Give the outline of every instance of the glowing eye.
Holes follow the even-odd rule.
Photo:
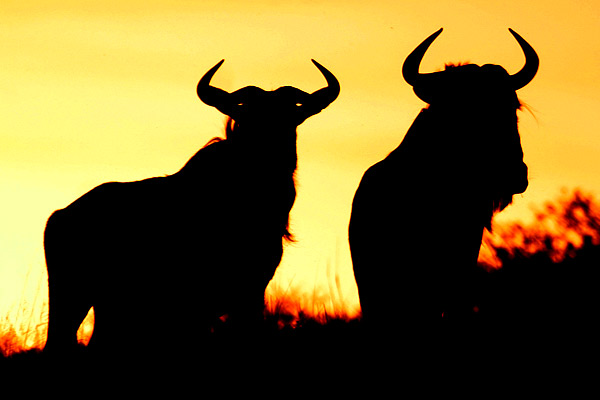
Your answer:
[[[302,103],[296,103],[297,108],[298,107],[302,106]]]

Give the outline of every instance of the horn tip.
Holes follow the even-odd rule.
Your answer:
[[[313,63],[321,72],[322,73],[326,75],[334,75],[329,71],[323,66],[315,60],[313,59],[310,60],[313,62]]]
[[[223,64],[225,60],[223,59],[221,60],[212,67],[209,71],[213,70],[215,71],[220,68],[222,64]]]
[[[521,39],[522,41],[522,37],[515,31],[511,28],[508,28],[509,32],[517,39]]]

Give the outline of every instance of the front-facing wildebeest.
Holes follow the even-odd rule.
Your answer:
[[[404,79],[411,85],[419,98],[429,104],[418,116],[397,148],[366,171],[355,194],[349,228],[349,238],[354,271],[365,325],[385,328],[393,325],[407,331],[440,320],[461,320],[473,306],[468,303],[467,275],[476,265],[484,228],[490,229],[492,216],[512,202],[512,195],[524,192],[528,185],[527,170],[520,141],[516,112],[521,106],[515,91],[530,83],[537,71],[540,62],[535,51],[521,36],[510,30],[525,54],[525,66],[512,76],[499,65],[448,65],[443,72],[419,73],[419,65],[427,49],[443,29],[425,39],[406,59],[402,71]]]
[[[260,315],[264,306],[264,291],[282,257],[284,241],[292,239],[288,229],[289,214],[296,197],[294,177],[297,164],[296,129],[305,119],[318,113],[336,99],[340,91],[339,83],[332,73],[313,60],[327,82],[327,86],[311,94],[288,86],[270,92],[251,86],[230,93],[209,84],[223,60],[208,71],[198,83],[197,92],[200,99],[229,117],[225,139],[214,139],[201,149],[176,174],[133,182],[109,182],[92,189],[67,207],[52,214],[47,223],[44,241],[49,283],[49,322],[47,350],[68,349],[76,346],[76,330],[92,306],[95,313],[95,325],[89,348],[129,352],[134,348],[155,352],[196,344],[200,336],[212,329],[214,320],[226,314],[237,327]]]

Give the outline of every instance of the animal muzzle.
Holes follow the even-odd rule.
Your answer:
[[[515,194],[524,193],[528,186],[528,167],[523,161],[514,166],[497,171],[494,175],[496,176],[491,179],[492,191],[497,194],[504,196],[511,196]]]
[[[514,178],[514,186],[512,189],[512,194],[519,194],[525,192],[528,186],[528,167],[523,161],[518,168]]]

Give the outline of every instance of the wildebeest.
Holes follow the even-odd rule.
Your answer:
[[[54,212],[47,222],[44,241],[49,283],[49,325],[46,351],[72,349],[76,344],[76,330],[92,306],[95,313],[95,326],[89,347],[113,353],[117,351],[131,352],[135,348],[156,353],[196,344],[201,334],[207,334],[216,319],[226,314],[240,326],[260,314],[264,306],[264,291],[281,259],[285,240],[289,240],[288,219],[296,194],[294,176],[297,164],[296,129],[305,119],[318,113],[336,99],[340,91],[339,83],[332,73],[313,60],[327,82],[327,86],[311,94],[288,86],[271,91],[249,86],[230,93],[210,85],[212,77],[222,64],[224,59],[205,74],[197,85],[197,94],[201,100],[229,117],[225,139],[214,139],[201,149],[175,174],[132,182],[109,182],[96,187],[65,208]]]
[[[539,64],[537,53],[521,36],[510,30],[525,54],[525,66],[512,76],[499,65],[447,65],[444,71],[420,74],[419,65],[427,49],[443,29],[425,39],[406,59],[402,71],[405,81],[412,86],[416,95],[429,105],[420,112],[397,149],[365,172],[354,197],[349,232],[352,260],[365,324],[383,329],[394,326],[406,330],[440,321],[459,320],[471,310],[467,275],[476,264],[484,228],[490,229],[492,216],[512,202],[512,195],[524,192],[528,185],[528,171],[523,159],[516,112],[522,107],[515,91],[527,85],[536,74]]]

